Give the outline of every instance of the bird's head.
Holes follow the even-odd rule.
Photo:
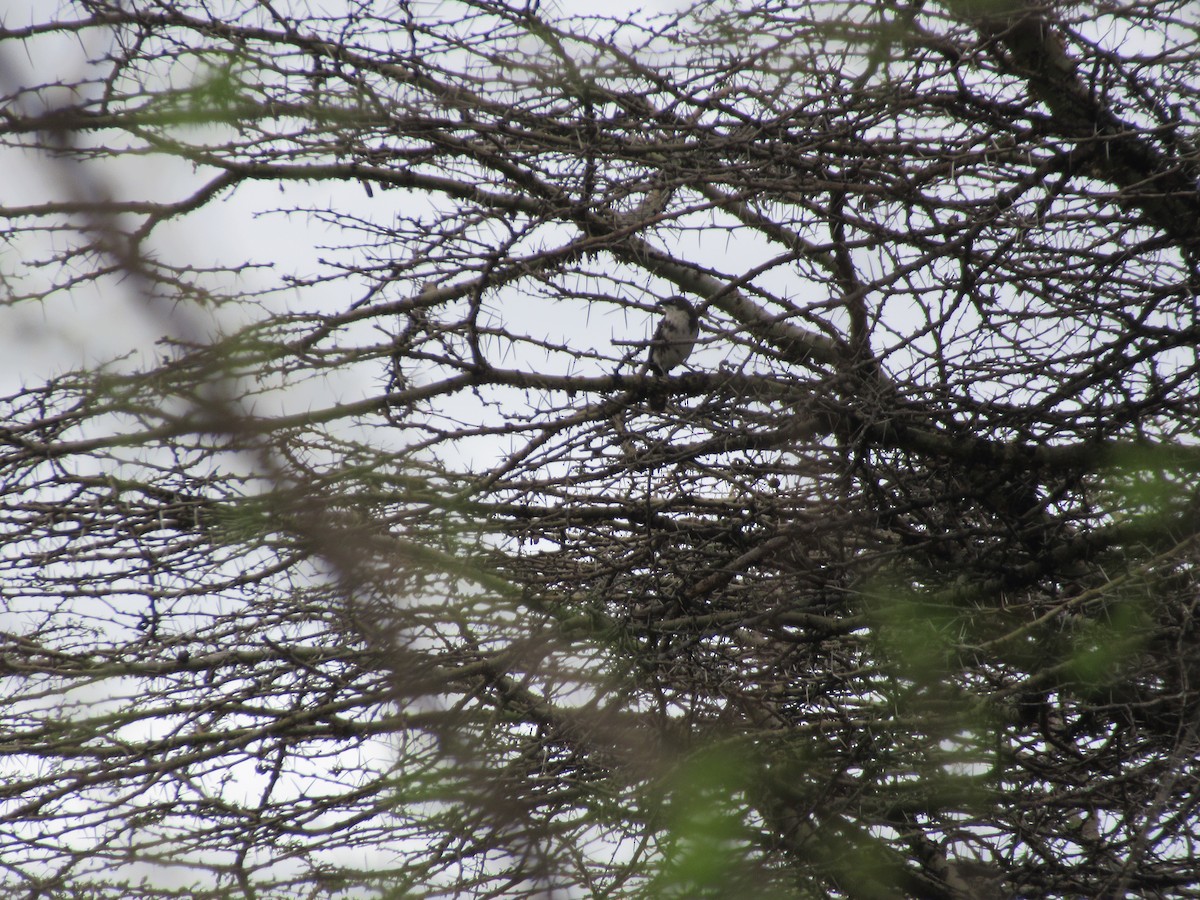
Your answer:
[[[694,312],[694,308],[690,302],[682,296],[676,295],[661,301],[656,304],[656,308],[663,312],[675,309],[690,314]]]

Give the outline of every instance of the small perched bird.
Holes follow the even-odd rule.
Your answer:
[[[658,309],[663,313],[650,344],[648,362],[651,370],[657,375],[665,375],[673,368],[683,363],[690,356],[699,332],[699,316],[691,304],[682,296],[674,296],[658,304]]]
[[[658,304],[662,316],[650,344],[647,364],[650,371],[657,375],[664,376],[673,368],[684,363],[691,353],[699,333],[699,315],[692,305],[682,296],[674,296]],[[666,394],[662,394],[652,398],[652,407],[658,411],[665,407]]]

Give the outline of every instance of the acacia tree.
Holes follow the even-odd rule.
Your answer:
[[[533,3],[221,3],[214,0],[78,0],[0,29],[7,158],[40,159],[51,195],[6,206],[5,315],[59,323],[64,301],[125,304],[159,340],[129,355],[23,373],[4,405],[1,466],[4,503],[0,879],[14,897],[529,896],[1176,897],[1200,894],[1197,852],[1197,451],[1200,228],[1197,11],[1193,2],[1042,6],[1022,1],[812,5],[711,3],[653,16],[575,16]],[[176,235],[188,221],[244,223],[258,213],[263,242],[285,218],[320,236],[276,260],[255,244],[218,265]],[[701,340],[687,368],[660,380],[642,367],[655,301],[682,292],[702,309]],[[146,160],[180,162],[173,196],[144,196],[128,173]]]

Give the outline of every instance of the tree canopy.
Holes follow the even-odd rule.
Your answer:
[[[1200,638],[1192,618],[1200,597],[1200,312],[1200,9],[1192,2],[1041,4],[1024,0],[790,3],[703,2],[610,13],[551,3],[241,0],[72,0],[6,16],[0,28],[3,158],[18,172],[0,198],[8,367],[1,422],[0,885],[27,898],[542,897],[1117,898],[1200,896]],[[686,366],[658,377],[644,367],[658,301],[682,293],[701,311],[700,339]]]

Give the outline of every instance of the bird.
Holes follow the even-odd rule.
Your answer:
[[[684,363],[691,354],[699,333],[699,315],[690,302],[681,296],[673,296],[656,305],[662,314],[649,346],[647,364],[649,371],[658,376],[665,376],[674,368]],[[652,407],[657,410],[665,408],[666,392],[652,399]]]

